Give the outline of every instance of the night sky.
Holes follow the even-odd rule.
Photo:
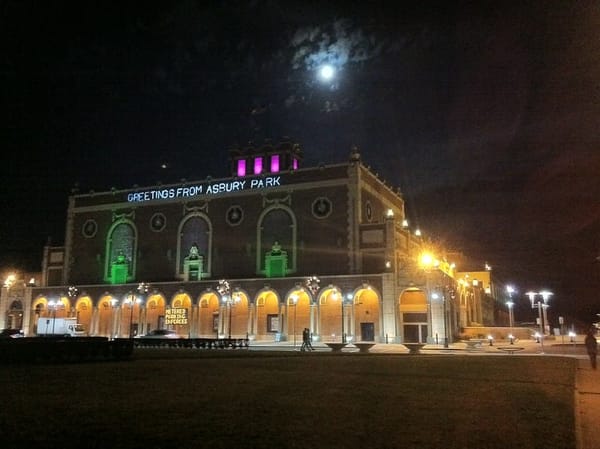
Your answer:
[[[305,166],[345,161],[354,145],[358,146],[364,162],[389,183],[402,189],[410,222],[435,242],[473,258],[476,270],[489,262],[501,283],[511,283],[517,288],[515,321],[532,321],[534,316],[524,295],[528,289],[552,289],[551,320],[560,314],[589,322],[600,310],[600,100],[600,2],[567,0],[503,2],[290,2],[280,1],[220,2],[65,2],[1,1],[0,6],[0,59],[3,161],[1,171],[0,266],[39,271],[45,242],[63,245],[68,195],[75,184],[81,192],[191,180],[229,176],[228,150],[234,146],[289,136],[304,148]],[[323,62],[336,67],[336,78],[325,83],[316,72]]]

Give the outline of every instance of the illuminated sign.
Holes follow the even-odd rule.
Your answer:
[[[188,186],[172,187],[161,189],[156,189],[129,193],[127,196],[127,202],[140,202],[156,200],[166,200],[180,198],[190,198],[202,195],[214,195],[249,190],[261,189],[281,186],[281,176],[272,176],[266,177],[220,182],[212,182],[208,181]]]
[[[188,324],[188,318],[187,314],[188,310],[185,308],[171,308],[166,310],[165,319],[165,325],[184,325]]]

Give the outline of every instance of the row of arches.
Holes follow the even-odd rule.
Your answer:
[[[95,299],[84,292],[76,298],[65,296],[55,299],[45,296],[36,297],[32,305],[31,332],[35,334],[38,318],[77,317],[77,321],[83,324],[89,335],[124,338],[137,335],[143,335],[155,329],[173,329],[182,337],[201,338],[217,338],[230,336],[234,338],[249,337],[256,340],[272,340],[278,338],[296,339],[301,337],[303,328],[308,328],[316,339],[327,341],[341,340],[343,333],[349,339],[374,341],[382,334],[381,297],[371,286],[364,285],[351,292],[343,293],[341,288],[331,285],[314,294],[299,285],[282,295],[270,288],[263,289],[252,298],[243,289],[235,289],[225,296],[209,289],[194,297],[188,292],[180,291],[168,298],[160,290],[153,290],[144,295],[130,292],[120,297],[107,293]]]
[[[195,294],[184,290],[168,295],[156,288],[142,294],[132,291],[122,295],[115,295],[108,292],[94,297],[83,292],[77,297],[40,295],[33,300],[30,316],[26,310],[29,335],[36,335],[38,318],[76,317],[90,336],[105,336],[111,338],[124,338],[146,334],[154,329],[172,329],[182,337],[199,338],[249,338],[253,340],[273,341],[279,339],[297,340],[306,327],[317,341],[388,341],[388,335],[396,342],[440,342],[444,338],[452,338],[462,315],[469,314],[469,298],[459,294],[455,304],[453,295],[440,294],[433,289],[429,294],[423,289],[411,287],[401,292],[396,300],[385,307],[388,314],[384,320],[384,305],[380,292],[368,284],[363,284],[350,291],[331,284],[313,293],[302,285],[297,284],[283,293],[267,286],[252,296],[245,289],[237,288],[225,293],[210,288]]]

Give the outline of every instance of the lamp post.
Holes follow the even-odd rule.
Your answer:
[[[240,293],[234,292],[233,294],[229,296],[224,298],[229,309],[228,335],[228,339],[231,340],[232,320],[232,312],[234,304],[236,304],[241,301],[239,294]]]
[[[129,338],[132,339],[133,337],[133,322],[134,308],[135,304],[139,304],[138,305],[142,303],[142,299],[131,294],[127,302],[130,306],[130,312],[129,333]],[[138,289],[139,291],[139,287],[138,285]]]
[[[510,285],[506,285],[506,289],[509,298],[506,304],[508,308],[509,314],[509,322],[510,334],[509,338],[510,340],[510,344],[514,344],[513,330],[514,324],[514,320],[513,311],[514,303],[512,299],[512,295],[515,291],[514,287]]]
[[[239,293],[235,293],[231,294],[231,288],[229,282],[226,280],[220,280],[216,288],[221,296],[221,300],[228,310],[229,315],[228,326],[228,339],[231,339],[232,315],[232,310],[233,304],[240,301]]]
[[[446,299],[446,295],[442,292],[443,311],[444,317],[443,316],[444,326],[444,348],[449,348],[448,327],[448,319]]]
[[[116,316],[115,312],[116,308],[118,305],[119,301],[115,298],[111,298],[110,300],[111,310],[111,316],[109,332],[109,339],[112,340],[117,336],[116,325]]]
[[[335,299],[339,296],[340,300],[341,316],[341,341],[342,343],[346,343],[345,331],[344,314],[344,305],[345,299],[342,293],[337,291],[337,289],[336,289],[333,294]]]
[[[307,288],[311,293],[313,301],[316,299],[316,295],[318,292],[320,288],[320,279],[315,275],[309,276],[306,280],[305,284]],[[309,333],[309,337],[310,339],[310,335]]]
[[[436,300],[441,299],[442,303],[443,322],[444,326],[444,343],[443,341],[444,348],[448,348],[449,346],[447,329],[448,327],[447,315],[446,298],[444,294],[440,295],[440,294],[434,291],[431,295],[431,299]]]
[[[48,301],[48,305],[50,308],[52,312],[52,335],[54,335],[55,327],[56,311],[57,305],[58,307],[58,302],[53,300]],[[47,334],[47,327],[46,329],[46,336]]]
[[[545,291],[536,292],[530,291],[526,293],[531,303],[532,309],[537,307],[538,311],[538,317],[540,332],[539,330],[541,346],[542,354],[544,351],[543,342],[545,333],[544,316],[548,317],[546,316],[546,309],[548,306],[547,302],[552,294],[551,292],[544,290]],[[544,314],[542,314],[542,308],[544,308]],[[536,300],[537,295],[541,298]]]
[[[290,298],[290,304],[293,304],[294,308],[293,325],[293,345],[295,351],[296,345],[296,311],[297,307],[298,297],[295,293]]]
[[[223,279],[224,280],[220,280],[216,288],[217,291],[221,297],[221,300],[224,304],[231,290],[230,286],[228,281]],[[223,328],[223,334],[224,332],[224,322],[223,320],[222,330]],[[218,331],[217,333],[217,339],[218,337]]]
[[[75,306],[76,305],[72,302],[77,296],[77,292],[79,291],[76,286],[71,285],[67,291],[67,295],[69,298],[69,303],[73,309],[70,310],[75,310],[75,316],[77,317],[77,321],[75,322],[79,323],[79,312]]]
[[[130,339],[133,338],[132,332],[133,318],[133,314],[135,299],[133,295],[130,295],[130,296],[127,302],[129,304],[130,310],[130,318],[128,336]]]
[[[151,285],[145,282],[140,282],[138,285],[137,290],[141,297],[139,301],[139,304],[141,304],[146,300],[146,296],[149,290],[150,286]],[[141,311],[140,309],[140,314],[138,320],[138,324],[140,328],[140,333],[142,330],[141,315]]]
[[[538,293],[542,297],[543,301],[542,308],[544,323],[544,334],[548,333],[549,335],[550,331],[550,326],[548,322],[547,312],[547,308],[549,307],[548,301],[550,297],[554,294],[553,293],[548,291],[542,291]]]
[[[432,253],[425,251],[420,254],[418,260],[419,266],[423,273],[425,284],[425,288],[427,300],[428,312],[429,316],[428,319],[430,336],[427,337],[438,344],[438,335],[437,328],[434,334],[434,320],[433,299],[439,299],[439,295],[432,291],[430,280],[432,271],[436,269],[439,265],[437,258]],[[445,301],[443,305],[444,321],[444,328],[446,327],[445,318]],[[414,235],[420,235],[418,228]]]

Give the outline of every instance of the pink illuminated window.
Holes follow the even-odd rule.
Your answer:
[[[246,175],[246,160],[245,160],[242,159],[237,161],[237,176],[242,177]]]
[[[271,158],[271,172],[274,173],[275,173],[279,172],[280,166],[280,159],[279,155],[272,155]]]
[[[295,158],[294,157],[292,167],[294,170],[298,169],[298,160]]]
[[[256,157],[254,160],[254,174],[259,174],[262,172],[263,168],[263,158],[261,157]]]

